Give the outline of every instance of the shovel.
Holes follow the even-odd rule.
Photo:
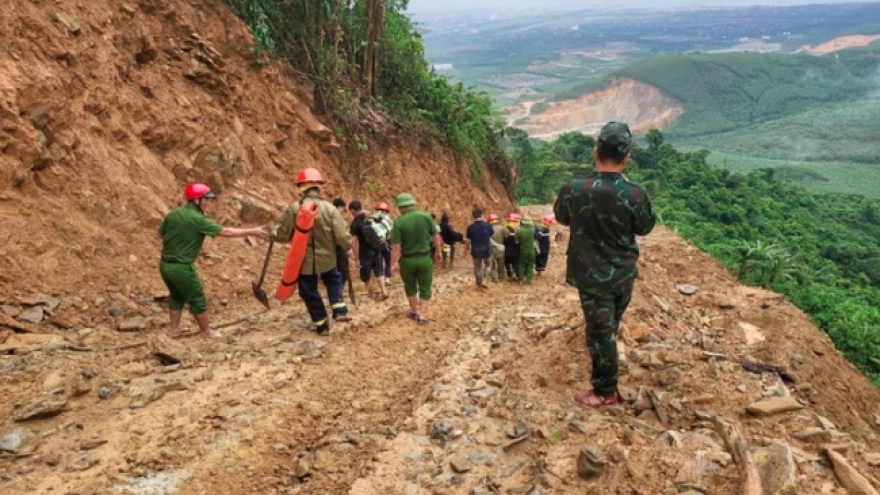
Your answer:
[[[270,239],[267,252],[261,274],[258,282],[252,284],[253,293],[257,300],[259,300],[268,310],[270,307],[268,296],[266,292],[262,288],[262,286],[270,259],[274,243],[274,239]]]

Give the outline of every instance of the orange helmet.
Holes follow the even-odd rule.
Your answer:
[[[301,171],[298,175],[295,183],[298,185],[309,184],[325,184],[326,182],[323,178],[321,174],[317,169],[313,168],[306,168]]]
[[[543,218],[542,223],[547,226],[548,226],[552,225],[554,221],[554,217],[550,215],[548,215]]]
[[[385,213],[390,212],[390,208],[388,204],[383,201],[381,201],[376,204],[375,209],[376,210],[387,212]]]
[[[498,215],[494,214],[488,214],[487,217],[487,221],[491,223],[491,222],[495,222],[499,220],[499,219]]]

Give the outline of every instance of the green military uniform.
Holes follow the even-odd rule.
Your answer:
[[[519,247],[519,254],[517,270],[517,276],[519,280],[531,284],[533,280],[536,259],[535,236],[535,229],[532,220],[528,218],[523,219],[520,229],[516,233],[516,242]]]
[[[204,313],[207,309],[207,302],[202,283],[197,271],[193,265],[202,247],[205,236],[217,237],[224,228],[211,220],[210,221],[194,204],[190,203],[168,213],[158,229],[163,238],[163,247],[160,265],[160,273],[169,291],[169,310],[182,310],[187,303],[192,314],[197,315]]]
[[[312,192],[299,201],[292,204],[285,210],[279,223],[271,230],[274,241],[285,242],[291,241],[295,230],[297,215],[302,204],[318,203],[319,207],[298,280],[298,294],[305,304],[314,324],[320,331],[328,326],[328,315],[321,295],[318,290],[318,278],[326,285],[334,319],[347,315],[348,311],[343,295],[343,275],[337,268],[337,247],[347,252],[352,246],[351,237],[341,213],[329,202],[325,201],[317,194]]]
[[[493,233],[492,239],[493,243],[492,249],[493,267],[491,277],[494,282],[498,282],[504,280],[505,276],[504,261],[505,254],[504,251],[504,243],[511,235],[509,229],[504,225],[497,223],[492,225]]]
[[[418,295],[421,300],[427,301],[432,298],[433,262],[431,255],[431,238],[437,234],[435,225],[429,214],[419,210],[411,209],[405,211],[394,222],[394,226],[391,236],[391,244],[401,244],[401,257],[399,263],[400,274],[404,284],[405,293],[407,297]]]
[[[578,289],[587,325],[587,344],[593,363],[591,382],[596,393],[604,397],[616,393],[618,368],[616,337],[620,321],[631,298],[634,281],[638,275],[639,249],[635,239],[635,235],[646,235],[654,228],[656,217],[646,191],[641,185],[631,182],[620,173],[594,172],[585,179],[572,181],[562,187],[554,206],[555,217],[561,224],[572,226],[567,253],[567,282]],[[620,153],[629,153],[631,146],[631,134],[626,124],[612,122],[604,126],[597,141],[616,146]]]

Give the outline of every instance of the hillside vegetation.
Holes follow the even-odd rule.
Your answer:
[[[722,262],[745,283],[762,286],[785,294],[831,336],[835,344],[853,363],[879,383],[880,373],[880,269],[880,202],[862,197],[817,193],[779,180],[771,169],[741,174],[712,166],[707,161],[708,151],[684,153],[663,142],[663,135],[655,130],[648,133],[649,148],[637,148],[628,175],[648,187],[661,221]],[[574,133],[561,136],[556,142],[536,147],[517,130],[512,130],[512,146],[516,151],[520,180],[518,191],[524,202],[551,202],[560,185],[574,177],[584,177],[590,172],[593,138]]]

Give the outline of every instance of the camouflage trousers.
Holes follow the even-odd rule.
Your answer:
[[[617,390],[618,372],[618,355],[616,342],[620,321],[631,299],[633,287],[631,283],[607,292],[600,293],[580,292],[581,306],[585,316],[586,326],[586,343],[591,357],[592,365],[591,383],[595,391],[600,395],[606,396],[614,394]]]

